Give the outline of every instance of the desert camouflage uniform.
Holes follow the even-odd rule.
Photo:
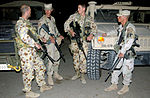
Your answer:
[[[94,22],[93,18],[87,15],[83,16],[81,16],[77,13],[74,13],[74,14],[70,16],[68,20],[65,22],[64,27],[65,32],[68,32],[68,36],[69,34],[71,37],[69,30],[71,29],[70,24],[73,20],[75,22],[77,21],[81,28],[82,32],[80,35],[81,36],[81,40],[83,43],[83,48],[85,52],[86,56],[87,54],[88,44],[90,44],[86,42],[86,35],[85,37],[84,33],[89,33],[95,35],[97,31],[97,28],[95,23]],[[76,71],[79,70],[80,70],[81,73],[86,73],[86,60],[82,51],[80,50],[79,49],[77,44],[75,40],[71,40],[71,43],[69,47],[70,47],[71,51],[73,54],[73,61],[74,67]],[[85,31],[85,27],[89,27],[91,29],[87,32],[83,32]]]
[[[134,54],[133,56],[131,50],[130,52],[130,56],[129,54],[128,58],[124,58],[124,59],[122,58],[120,62],[118,64],[116,68],[120,68],[122,69],[113,71],[112,76],[111,83],[114,84],[118,84],[118,78],[121,73],[123,73],[123,84],[125,85],[129,85],[131,81],[132,76],[132,72],[134,68]],[[124,54],[130,49],[133,44],[135,37],[135,31],[136,33],[135,28],[135,26],[130,23],[129,23],[126,28],[125,35],[124,34],[124,39],[122,40],[125,40],[121,42],[121,47],[122,47],[119,51],[115,59],[116,59],[119,54],[119,53],[123,53]],[[119,32],[118,41],[121,34],[121,30],[123,29],[122,25],[120,25],[118,31],[119,29]]]
[[[27,92],[31,91],[31,84],[32,80],[34,77],[34,70],[35,72],[36,77],[36,81],[38,85],[39,87],[40,85],[40,87],[46,84],[44,76],[45,70],[46,69],[43,63],[43,62],[39,56],[38,56],[34,47],[35,41],[26,33],[30,30],[28,29],[32,30],[36,30],[35,29],[31,24],[29,21],[30,20],[25,20],[21,17],[20,17],[16,24],[15,31],[16,29],[17,34],[20,39],[21,40],[16,39],[19,50],[19,55],[21,60],[21,64],[23,77],[24,88],[23,91]]]
[[[42,15],[44,16],[40,18],[38,26],[39,33],[40,37],[42,37],[46,39],[47,41],[46,48],[47,46],[47,51],[50,57],[51,56],[54,60],[58,60],[58,59],[60,56],[58,51],[54,44],[55,43],[51,43],[49,37],[51,36],[46,32],[43,30],[45,29],[40,29],[42,24],[46,24],[49,28],[50,33],[55,35],[57,43],[60,45],[61,43],[61,39],[59,38],[60,34],[58,31],[58,30],[55,23],[55,18],[52,16],[49,18],[46,17],[46,15]],[[56,62],[54,62],[54,64],[50,61],[49,60],[48,64],[47,68],[48,66],[47,73],[48,75],[52,75],[54,72],[58,73],[58,71],[60,60]]]

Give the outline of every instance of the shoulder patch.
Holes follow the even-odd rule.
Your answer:
[[[127,37],[129,37],[134,38],[135,36],[135,30],[134,32],[133,28],[129,27],[128,29],[127,27]]]

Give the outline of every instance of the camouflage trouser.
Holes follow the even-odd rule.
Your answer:
[[[34,77],[34,70],[35,72],[36,77],[36,81],[39,87],[40,86],[41,86],[46,84],[44,76],[45,70],[46,69],[44,65],[42,60],[41,59],[37,54],[35,49],[33,48],[21,48],[19,51],[19,53],[21,61],[22,73],[23,77],[24,91],[30,91],[31,89],[31,84],[32,80]]]
[[[48,51],[48,55],[54,59],[55,60],[57,60],[60,56],[58,51],[53,43],[52,43],[48,45],[46,45]],[[51,75],[55,72],[59,72],[58,71],[60,60],[58,62],[54,62],[54,65],[49,59],[47,66],[47,75]]]
[[[134,68],[134,58],[130,59],[127,59],[129,60],[124,59],[124,62],[122,58],[121,60],[118,64],[116,68],[120,68],[121,66],[123,67],[119,70],[114,70],[112,74],[112,76],[111,83],[116,84],[118,84],[119,76],[122,72],[123,76],[123,84],[125,85],[129,85],[131,81],[132,76],[132,72]]]
[[[77,43],[71,43],[70,47],[71,51],[73,54],[73,64],[76,71],[78,70],[82,73],[86,73],[86,60],[84,55],[82,51],[80,50],[79,49]],[[84,41],[83,44],[83,48],[86,55],[87,55],[88,45],[88,43]]]

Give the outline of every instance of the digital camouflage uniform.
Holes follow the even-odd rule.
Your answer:
[[[97,29],[96,24],[94,22],[93,18],[87,15],[83,16],[81,16],[77,13],[74,13],[74,14],[70,16],[68,20],[65,22],[64,27],[65,32],[68,32],[68,36],[69,34],[71,37],[69,30],[71,29],[70,24],[73,20],[75,22],[77,21],[81,28],[82,32],[80,35],[81,36],[81,40],[83,43],[83,48],[85,52],[86,56],[87,55],[88,45],[89,43],[86,42],[86,37],[88,36],[85,36],[85,33],[89,34],[87,33],[95,35],[97,31],[96,31]],[[76,40],[71,40],[71,43],[69,47],[70,47],[71,51],[73,54],[73,64],[76,71],[78,71],[78,70],[82,73],[86,73],[86,60],[82,51],[81,50],[80,51],[76,42]],[[87,30],[84,28],[88,27],[91,29],[86,32],[85,31]]]
[[[58,30],[55,23],[55,18],[52,16],[49,18],[46,17],[46,15],[42,15],[44,16],[40,18],[38,26],[38,30],[40,30],[39,33],[40,37],[42,37],[46,39],[47,41],[46,45],[47,49],[47,51],[50,57],[51,56],[54,60],[58,60],[58,59],[60,56],[58,51],[54,44],[55,43],[51,43],[49,37],[51,36],[45,31],[43,30],[45,29],[40,29],[42,24],[46,24],[49,28],[50,33],[55,35],[56,39],[56,40],[59,46],[61,43],[61,39],[59,38],[60,34],[58,31]],[[54,72],[58,73],[58,71],[60,60],[58,62],[54,62],[54,64],[50,61],[48,62],[47,67],[48,67],[47,72],[48,75],[52,75]]]
[[[46,84],[47,83],[43,80],[45,79],[44,77],[45,69],[46,69],[43,63],[43,62],[39,56],[38,56],[34,47],[35,47],[35,41],[27,34],[30,29],[31,32],[36,30],[31,24],[29,21],[30,20],[25,20],[21,17],[20,17],[16,24],[15,29],[17,33],[17,37],[16,39],[17,45],[19,49],[19,51],[18,52],[21,60],[21,64],[23,77],[23,81],[24,87],[23,91],[27,92],[31,91],[31,84],[32,80],[34,77],[34,70],[35,72],[36,77],[36,81],[38,85],[39,87],[40,85],[40,87]]]
[[[119,53],[123,53],[125,55],[126,52],[130,53],[129,54],[127,59],[126,56],[123,60],[123,57],[118,64],[116,68],[122,68],[119,70],[115,70],[113,71],[112,76],[111,83],[114,84],[118,84],[118,78],[121,73],[123,73],[123,84],[125,85],[129,85],[131,81],[132,76],[132,72],[134,68],[134,62],[135,54],[134,56],[132,51],[129,51],[131,48],[133,44],[135,37],[135,26],[130,23],[129,23],[126,28],[126,30],[124,34],[124,37],[123,42],[122,40],[120,47],[121,45],[121,48],[118,53],[115,59],[116,59],[119,54]],[[122,25],[120,25],[118,30],[119,32],[118,38],[117,42],[118,41],[121,34],[122,29],[123,29]]]

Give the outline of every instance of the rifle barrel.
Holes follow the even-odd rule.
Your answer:
[[[108,73],[108,75],[105,80],[105,82],[108,80],[111,75],[111,74],[115,69],[119,62],[120,62],[121,58],[117,57],[118,58],[114,61],[113,66]]]

